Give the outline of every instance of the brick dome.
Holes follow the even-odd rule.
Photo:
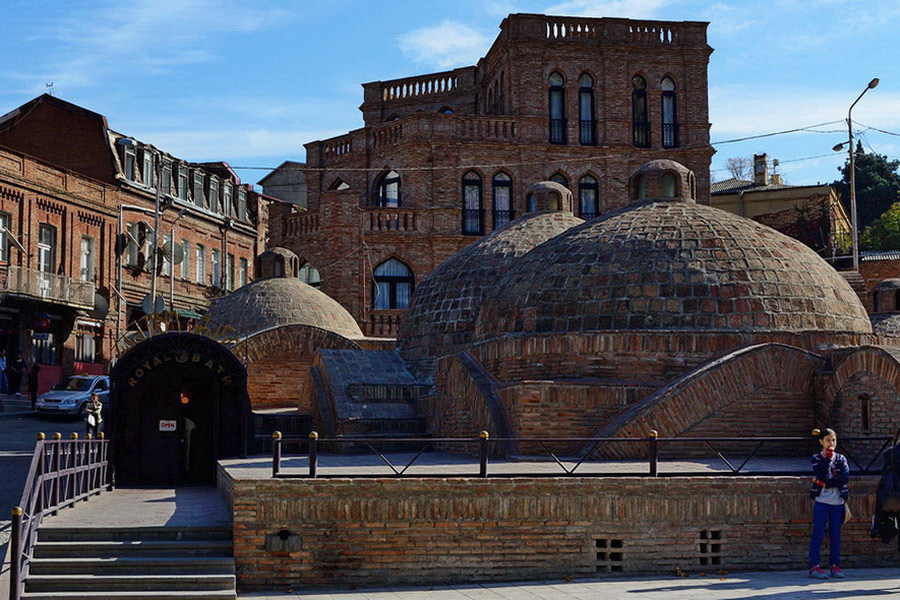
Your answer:
[[[689,330],[767,332],[821,331],[867,333],[873,331],[865,310],[849,284],[829,265],[805,245],[770,228],[733,214],[678,198],[638,202],[566,232],[521,257],[492,288],[483,305],[476,326],[476,339],[485,340],[506,334],[630,330]]]
[[[871,320],[873,332],[878,335],[894,337],[900,337],[900,314],[896,313],[884,313],[871,316]]]
[[[255,280],[213,303],[208,312],[211,322],[222,326],[229,325],[235,329],[237,336],[243,336],[276,326],[287,325],[306,325],[341,335],[347,338],[360,338],[364,336],[351,314],[337,302],[325,294],[294,277],[274,277]]]
[[[418,286],[399,331],[399,352],[420,377],[430,378],[434,360],[438,357],[453,353],[471,342],[477,313],[486,293],[515,260],[535,247],[584,221],[567,211],[530,213],[468,246],[440,265]]]

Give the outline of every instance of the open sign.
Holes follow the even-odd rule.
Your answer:
[[[159,420],[159,432],[173,432],[176,430],[177,422],[176,420]]]

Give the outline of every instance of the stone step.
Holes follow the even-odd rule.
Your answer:
[[[29,575],[24,586],[27,592],[68,592],[89,591],[98,594],[108,592],[131,591],[166,591],[170,592],[195,591],[235,591],[235,575],[180,574],[158,575],[103,575],[81,574],[76,577],[68,575]]]
[[[119,528],[92,527],[88,528],[80,527],[51,527],[41,526],[38,533],[38,541],[125,541],[129,540],[186,541],[218,540],[229,541],[233,538],[231,527],[211,526],[169,527],[156,526]]]
[[[127,573],[137,575],[189,574],[198,573],[213,575],[233,575],[235,571],[235,560],[230,557],[205,556],[183,557],[163,557],[124,556],[118,557],[39,558],[32,559],[29,564],[29,575],[62,575],[89,574],[102,575]]]
[[[171,591],[140,591],[128,592],[124,591],[106,592],[101,595],[104,600],[230,600],[236,600],[237,596],[235,591],[219,590],[196,590],[194,591],[179,591],[175,593]],[[100,596],[95,592],[77,591],[79,592],[24,592],[21,596],[21,600],[96,600]]]
[[[125,555],[162,556],[172,555],[181,556],[232,556],[233,548],[231,540],[144,541],[140,540],[108,541],[100,540],[98,541],[68,541],[36,542],[33,557],[38,558],[61,558],[74,556],[87,557],[112,557]]]

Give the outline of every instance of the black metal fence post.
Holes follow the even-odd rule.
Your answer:
[[[479,434],[480,442],[479,444],[480,448],[480,477],[485,478],[488,476],[488,452],[489,434],[486,430],[482,430]]]
[[[312,430],[309,434],[309,478],[317,478],[317,449],[318,433]]]
[[[276,430],[272,434],[272,447],[273,451],[272,474],[273,477],[277,477],[280,469],[282,446],[282,433]]]
[[[18,600],[19,596],[21,557],[22,552],[21,547],[21,536],[23,513],[23,507],[16,506],[12,510],[12,516],[10,536],[10,568],[9,591],[9,600]]]
[[[658,477],[658,432],[652,429],[649,433],[648,439],[650,447],[649,456],[649,475],[652,477]]]

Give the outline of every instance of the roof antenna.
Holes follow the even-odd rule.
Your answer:
[[[53,82],[50,82],[45,84],[45,93],[51,96],[53,96],[54,95],[53,90]]]

